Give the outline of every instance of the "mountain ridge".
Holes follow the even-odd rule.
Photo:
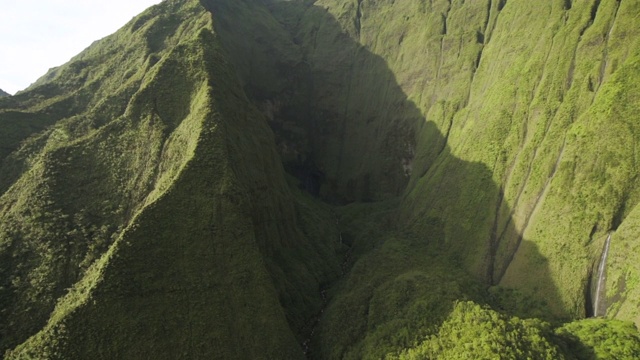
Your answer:
[[[636,248],[637,189],[635,161],[635,122],[640,36],[632,25],[639,6],[626,1],[549,2],[501,1],[467,2],[286,1],[172,0],[150,8],[113,35],[99,41],[22,92],[0,102],[0,310],[10,315],[0,321],[0,349],[7,358],[131,358],[135,357],[294,358],[449,358],[465,353],[481,357],[521,352],[542,358],[583,358],[640,354],[640,337],[632,324],[611,320],[579,320],[592,314],[593,275],[607,236],[614,229],[607,265],[606,317],[638,322],[638,309],[631,300],[639,289],[632,249]],[[467,317],[507,329],[502,335],[461,320]],[[455,333],[477,345],[461,349]],[[625,340],[618,347],[602,340],[608,337]],[[538,33],[537,41],[519,41]]]

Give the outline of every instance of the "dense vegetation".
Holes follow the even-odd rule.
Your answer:
[[[621,0],[545,1],[373,0],[164,0],[15,96],[0,98],[0,352],[7,359],[159,358],[476,359],[632,359],[640,357],[640,268],[638,262],[640,223],[637,146],[640,105],[640,2]],[[607,280],[597,305],[606,316],[591,320],[601,267]],[[604,243],[611,233],[611,247],[606,263],[600,266]]]

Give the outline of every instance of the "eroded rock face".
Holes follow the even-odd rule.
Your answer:
[[[467,315],[514,326],[513,334],[539,334],[510,348],[509,353],[549,354],[562,359],[563,330],[582,339],[591,323],[577,323],[554,332],[547,323],[509,320],[508,316],[576,319],[590,314],[590,284],[605,241],[612,230],[607,269],[607,316],[639,322],[637,250],[639,193],[635,147],[640,84],[640,30],[636,25],[640,5],[627,1],[432,1],[412,0],[378,1],[172,0],[149,9],[113,35],[98,42],[64,66],[51,71],[27,90],[0,102],[0,330],[0,351],[11,350],[5,357],[98,358],[300,358],[304,355],[320,358],[378,358],[395,355],[418,343],[422,345],[401,356],[456,356],[422,339],[431,335],[446,339]],[[505,316],[457,300],[471,300],[505,311]],[[632,327],[610,323],[612,333],[633,333]]]

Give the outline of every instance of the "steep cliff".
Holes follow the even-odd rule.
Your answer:
[[[626,0],[543,1],[375,0],[168,0],[138,16],[118,32],[98,42],[21,93],[0,100],[0,349],[7,358],[292,358],[438,358],[507,356],[558,359],[640,356],[640,338],[632,323],[602,320],[566,322],[604,313],[606,317],[640,324],[640,271],[636,259],[640,191],[636,153],[640,68],[640,3]],[[605,287],[596,307],[593,302],[597,286]],[[606,239],[611,236],[606,257],[602,255]]]
[[[568,319],[593,315],[595,275],[606,237],[620,226],[635,223],[627,217],[637,202],[634,114],[639,102],[634,91],[640,37],[632,24],[638,20],[638,3],[621,1],[545,2],[503,1],[464,2],[460,1],[320,1],[312,2],[206,2],[217,20],[216,27],[240,74],[249,96],[269,118],[285,165],[304,183],[316,183],[319,196],[331,202],[384,200],[401,194],[392,222],[410,238],[423,240],[408,247],[424,257],[435,254],[491,287],[488,296],[500,306],[528,315],[522,298],[535,304],[537,316]],[[627,258],[609,262],[608,287],[609,316],[640,322],[627,299],[636,291],[634,262]],[[386,284],[359,282],[347,286],[346,294],[362,288],[357,302],[366,309],[375,303],[375,292],[396,281],[387,280]],[[352,346],[356,339],[373,336],[361,323],[381,323],[363,311],[350,329],[360,328],[353,337],[336,336],[337,342]],[[339,319],[357,305],[336,300],[328,309],[327,318],[336,312],[335,326],[327,334],[345,329]],[[614,232],[611,254],[633,254],[633,241],[618,240]],[[365,277],[398,275],[417,268],[411,265],[404,270],[368,269],[361,275]],[[385,254],[376,263],[399,261],[394,255]],[[325,346],[339,352],[334,341]],[[375,245],[361,244],[364,250]]]

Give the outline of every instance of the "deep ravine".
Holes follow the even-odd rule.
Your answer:
[[[314,359],[313,355],[311,351],[311,342],[313,339],[318,326],[329,303],[329,300],[327,296],[327,291],[331,284],[326,287],[320,287],[320,296],[322,300],[322,305],[318,313],[311,318],[304,330],[306,334],[305,340],[301,343],[304,354],[307,359]],[[349,271],[353,247],[349,247],[348,251],[344,255],[341,264],[341,270],[340,277],[336,279],[336,282],[340,281]],[[336,214],[336,226],[338,229],[340,244],[343,244],[343,235],[340,229],[340,219]]]

